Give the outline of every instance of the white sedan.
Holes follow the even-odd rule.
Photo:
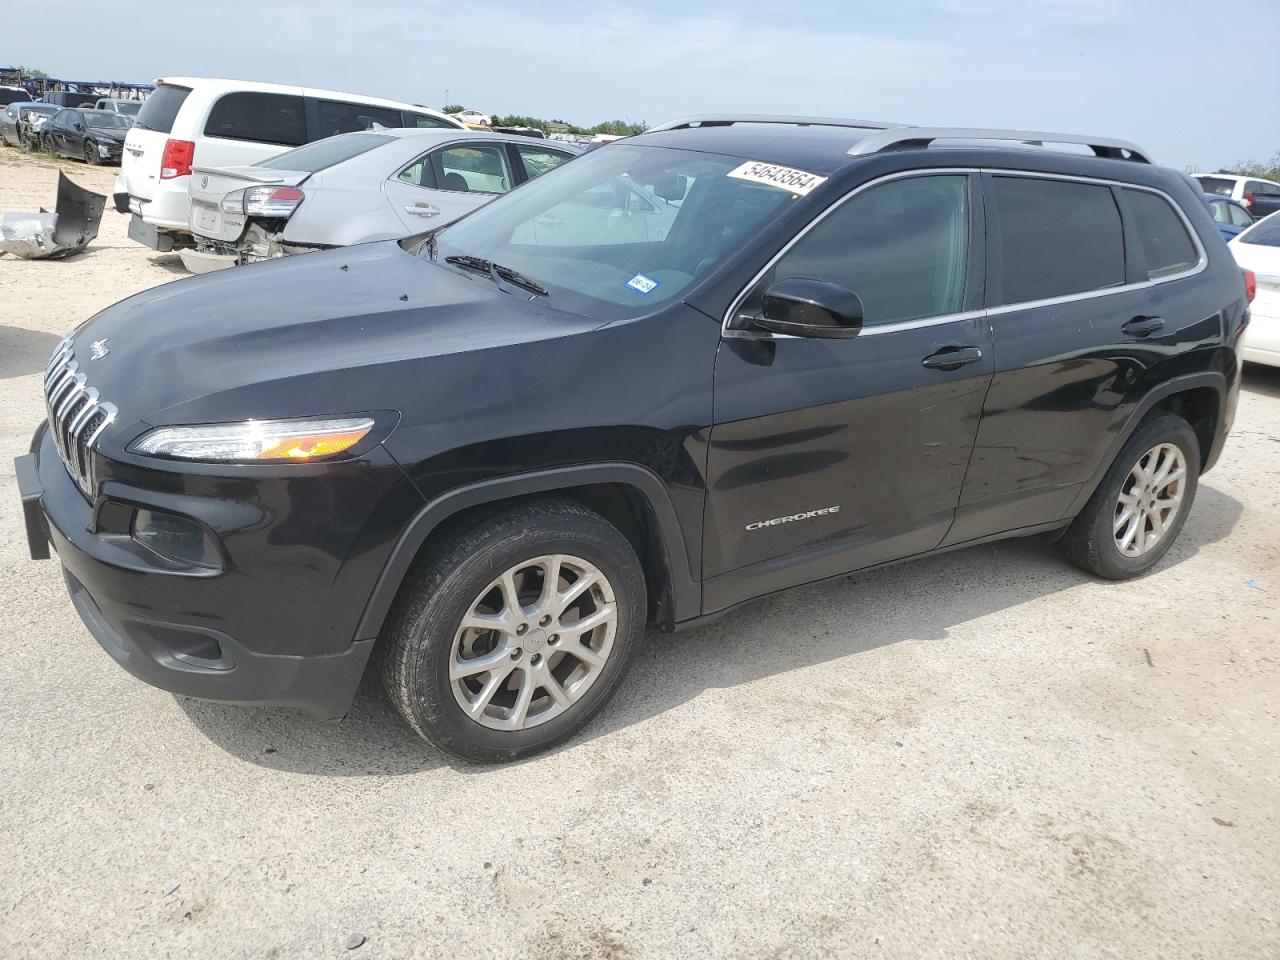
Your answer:
[[[188,269],[197,272],[315,250],[407,236],[444,225],[579,154],[580,147],[517,136],[444,129],[378,129],[339,135],[305,145],[249,166],[193,169],[190,179],[190,228],[197,246],[179,253]]]
[[[1280,211],[1260,220],[1231,240],[1228,245],[1240,267],[1254,272],[1256,280],[1256,295],[1251,305],[1251,321],[1244,335],[1242,356],[1247,360],[1280,367]]]

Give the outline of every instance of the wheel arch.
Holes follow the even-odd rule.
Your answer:
[[[559,496],[574,500],[601,514],[618,528],[636,549],[650,586],[650,620],[665,627],[700,615],[701,589],[690,573],[686,544],[670,497],[658,476],[640,465],[625,463],[604,463],[543,470],[477,482],[451,490],[433,499],[409,521],[383,567],[360,620],[356,640],[378,637],[413,565],[438,539],[467,524],[479,522],[510,505],[534,498]]]
[[[1124,445],[1148,416],[1155,411],[1167,411],[1181,416],[1189,422],[1199,441],[1202,473],[1213,465],[1221,448],[1225,433],[1222,417],[1228,390],[1226,377],[1216,370],[1172,377],[1151,390],[1139,401],[1114,438],[1089,481],[1082,487],[1063,517],[1074,517],[1094,493]]]

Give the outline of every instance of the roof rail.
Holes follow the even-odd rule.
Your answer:
[[[1028,145],[1041,146],[1048,144],[1079,144],[1088,146],[1097,157],[1128,160],[1143,163],[1153,163],[1149,153],[1133,143],[1108,138],[1059,133],[973,128],[932,128],[903,126],[870,135],[849,149],[848,156],[862,156],[893,149],[925,147],[939,140],[991,140],[1017,142]]]
[[[874,130],[886,130],[901,127],[900,123],[838,118],[774,115],[730,114],[714,114],[685,117],[669,121],[650,128],[647,132],[653,132],[698,127],[725,126],[741,123],[783,124],[809,126],[827,126]]]

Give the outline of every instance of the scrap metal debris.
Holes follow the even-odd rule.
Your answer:
[[[89,191],[73,182],[60,171],[55,212],[51,213],[42,208],[36,213],[5,213],[0,219],[0,253],[9,253],[24,259],[62,258],[80,252],[96,237],[106,202],[106,197]]]

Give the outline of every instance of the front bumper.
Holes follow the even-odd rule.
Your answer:
[[[33,452],[14,461],[30,553],[34,559],[48,558],[50,544],[58,556],[75,609],[100,646],[129,673],[152,685],[181,695],[244,705],[282,706],[298,709],[319,720],[337,720],[347,713],[372,651],[374,638],[320,641],[321,624],[356,617],[367,594],[346,598],[338,581],[302,591],[278,558],[273,564],[278,572],[267,592],[244,573],[247,557],[220,574],[207,576],[178,575],[158,565],[148,570],[145,559],[127,549],[129,540],[92,533],[94,508],[81,494],[59,458],[47,430],[42,429],[33,444]],[[296,618],[295,629],[281,634],[259,611],[264,604]],[[267,646],[264,631],[277,640],[274,650]],[[345,609],[352,599],[359,599],[358,610]]]

